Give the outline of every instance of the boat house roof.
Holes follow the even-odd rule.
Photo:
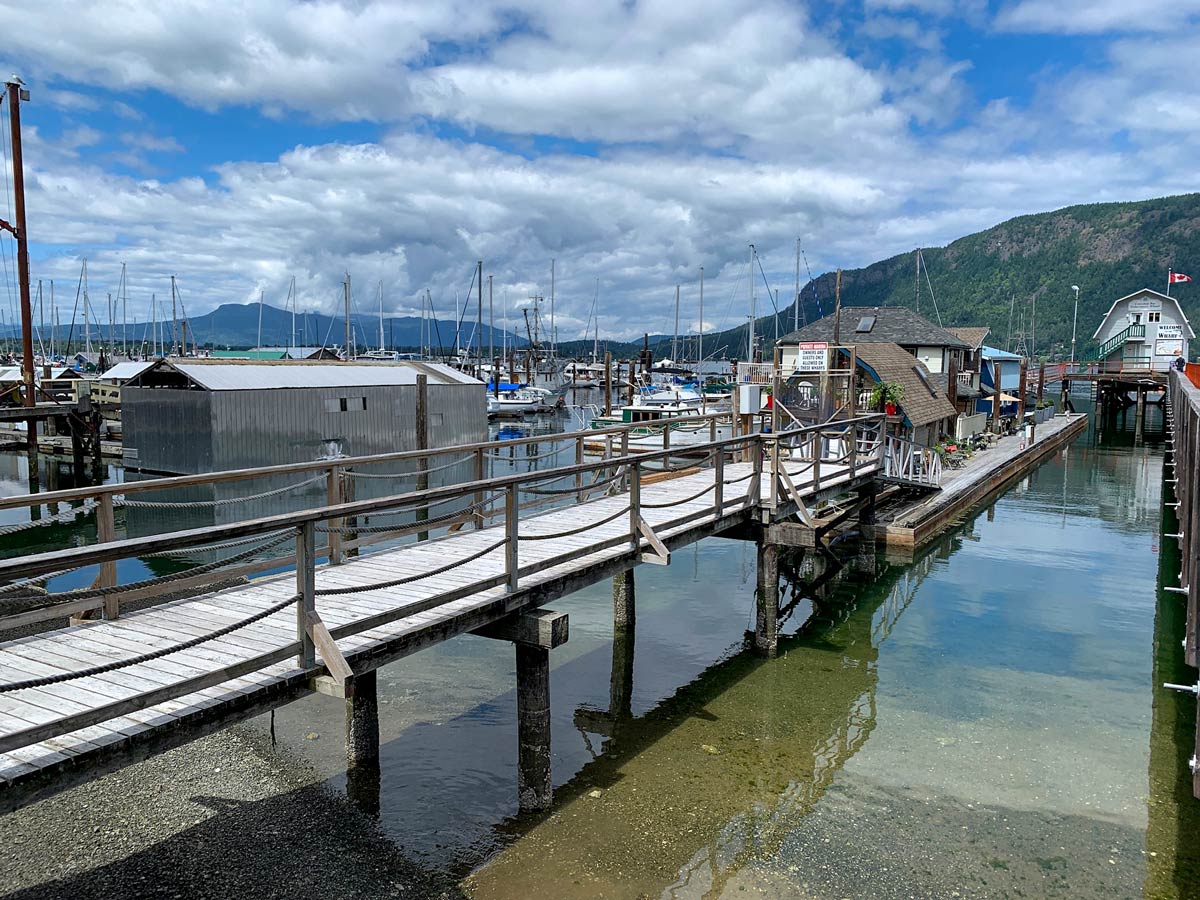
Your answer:
[[[950,402],[944,391],[934,381],[926,366],[909,352],[896,343],[855,343],[857,363],[880,382],[896,382],[904,387],[904,396],[899,405],[912,426],[917,427],[957,415],[957,411]]]
[[[380,363],[348,363],[321,361],[284,361],[262,362],[250,361],[160,360],[135,378],[134,384],[141,387],[159,373],[178,373],[196,388],[211,391],[231,391],[287,389],[402,386],[415,385],[418,374],[427,375],[430,384],[483,384],[446,365],[411,361]]]
[[[1112,304],[1101,320],[1093,336],[1093,340],[1097,339],[1104,327],[1107,321],[1119,304],[1140,297],[1149,297],[1158,300],[1164,304],[1173,304],[1178,314],[1178,319],[1187,330],[1189,339],[1195,339],[1196,336],[1188,320],[1176,298],[1147,288],[1143,288],[1133,293],[1117,299]]]
[[[840,342],[844,344],[889,343],[907,346],[939,346],[970,351],[974,347],[948,330],[938,326],[908,309],[901,307],[842,307],[841,313]],[[831,314],[782,337],[779,343],[786,344],[814,341],[832,342],[836,314]]]

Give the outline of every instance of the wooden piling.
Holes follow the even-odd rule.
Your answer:
[[[548,809],[552,802],[551,739],[549,650],[544,647],[516,642],[517,707],[518,729],[518,805],[525,812]]]
[[[634,569],[629,569],[614,576],[613,581],[613,619],[615,628],[624,628],[631,627],[635,624],[636,616],[635,588]]]
[[[757,573],[755,599],[756,605],[755,650],[761,654],[773,658],[777,652],[778,640],[779,585],[778,546],[763,539],[757,543]]]

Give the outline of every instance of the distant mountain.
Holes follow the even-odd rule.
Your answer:
[[[189,340],[216,349],[243,349],[256,346],[259,334],[259,304],[225,304],[208,313],[191,317]],[[295,345],[300,346],[318,346],[341,347],[346,341],[345,319],[317,313],[302,313],[295,317]],[[384,342],[389,349],[414,350],[420,346],[422,324],[418,316],[384,318]],[[263,304],[261,336],[263,346],[287,346],[292,342],[293,318],[290,311]],[[353,338],[361,350],[378,348],[380,324],[377,316],[351,314]],[[436,355],[442,347],[445,353],[454,352],[456,324],[452,321],[439,320],[434,323],[426,323],[427,341]],[[83,327],[60,325],[56,340],[63,347],[70,339],[74,350],[82,349]],[[129,344],[144,342],[148,345],[153,342],[150,324],[140,323],[126,328]],[[477,322],[463,321],[460,338],[461,346],[476,345]],[[172,344],[173,322],[158,322],[160,343]],[[109,338],[109,326],[91,325],[93,343]],[[509,332],[507,339],[508,346],[523,347],[528,341]],[[505,342],[504,331],[496,329],[493,342],[498,351]],[[485,321],[481,341],[486,349],[492,336]],[[123,342],[122,327],[118,325],[112,329],[116,344]],[[6,333],[16,333],[10,326]]]
[[[1022,330],[1030,351],[1045,359],[1069,356],[1074,306],[1073,284],[1080,287],[1077,336],[1079,356],[1094,346],[1090,338],[1114,300],[1145,287],[1165,292],[1168,268],[1194,276],[1195,283],[1175,285],[1172,290],[1191,321],[1200,322],[1200,193],[1137,202],[1089,204],[1015,218],[987,230],[963,237],[942,248],[923,248],[924,270],[919,283],[919,312],[928,319],[947,325],[985,325],[991,328],[988,344],[1004,348]],[[842,273],[842,303],[848,306],[918,306],[916,255],[914,251]],[[801,324],[829,314],[834,310],[836,274],[826,272],[801,289]],[[745,325],[704,339],[706,346],[746,347]],[[768,349],[774,341],[774,317],[765,317],[756,323]],[[793,329],[794,303],[782,311],[781,334]]]

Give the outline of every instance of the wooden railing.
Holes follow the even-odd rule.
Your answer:
[[[550,469],[526,471],[433,488],[418,483],[418,489],[365,500],[347,499],[342,487],[350,465],[467,453],[463,461],[473,460],[476,472],[482,472],[481,454],[497,445],[492,443],[218,473],[94,487],[0,499],[0,509],[56,502],[91,501],[96,514],[98,543],[0,561],[0,605],[21,607],[16,613],[0,618],[0,629],[102,609],[105,618],[118,618],[122,602],[156,597],[280,569],[284,562],[270,552],[296,540],[298,566],[312,566],[319,555],[338,565],[348,553],[370,544],[504,521],[506,539],[506,577],[502,583],[515,590],[522,576],[543,569],[520,566],[515,535],[522,513],[534,508],[579,503],[596,494],[628,493],[631,516],[640,515],[638,493],[642,477],[678,465],[692,468],[704,465],[716,469],[714,509],[704,514],[722,516],[728,508],[721,473],[728,460],[750,461],[760,473],[764,454],[778,462],[779,446],[812,461],[812,482],[821,485],[821,466],[839,458],[837,441],[880,416],[783,431],[776,435],[755,433],[676,448],[630,453],[627,427],[518,440],[526,443],[556,438],[575,442],[576,462]],[[326,481],[328,503],[320,507],[138,538],[117,538],[113,512],[120,503],[130,504],[132,496],[173,486],[205,484],[262,477],[263,473],[317,473],[314,481]],[[169,575],[118,585],[116,563],[121,560],[237,549],[231,558]],[[90,586],[48,595],[37,579],[95,566],[98,574]],[[583,462],[582,440],[595,440],[598,434],[612,441],[599,461]],[[360,524],[363,516],[411,515],[412,521],[375,526]],[[760,503],[760,476],[753,476],[738,509]],[[474,586],[473,591],[495,586],[490,582]],[[850,455],[850,472],[861,454]],[[317,545],[317,534],[327,535],[326,543]]]

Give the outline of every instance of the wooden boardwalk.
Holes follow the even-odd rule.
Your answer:
[[[314,688],[314,678],[343,665],[319,651],[313,667],[300,664],[296,606],[296,571],[211,593],[0,643],[0,809],[10,809],[296,699]],[[836,459],[821,463],[819,484],[813,485],[813,464],[783,460],[773,485],[768,463],[732,462],[686,470],[672,477],[642,478],[638,490],[599,496],[568,507],[347,559],[341,565],[315,565],[315,611],[355,676],[445,640],[537,607],[645,561],[667,562],[666,552],[736,526],[797,513],[795,499],[831,495],[868,484],[881,466],[882,453],[858,455],[853,469]],[[146,661],[124,666],[123,661],[200,638],[281,605],[281,609],[225,635]],[[50,678],[112,664],[111,670],[65,681],[4,692],[2,686],[45,676]],[[647,532],[631,539],[631,506],[637,506]],[[177,696],[181,684],[194,684],[198,689]]]

